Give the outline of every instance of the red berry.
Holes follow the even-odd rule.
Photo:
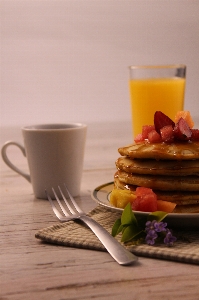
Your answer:
[[[191,139],[191,141],[199,141],[199,129],[191,129],[192,134]]]
[[[176,124],[174,128],[174,135],[176,140],[178,140],[185,141],[190,140],[191,136],[192,136],[192,132],[187,123],[183,118],[180,118],[178,122]]]
[[[175,125],[175,124],[170,118],[160,111],[156,111],[154,115],[154,122],[155,128],[158,133],[160,133],[160,129],[164,127],[164,126],[171,125],[173,128]]]

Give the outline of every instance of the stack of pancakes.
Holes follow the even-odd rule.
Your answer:
[[[134,144],[129,146],[123,147],[118,149],[121,156],[117,159],[116,163],[117,171],[114,177],[114,188],[119,189],[126,189],[134,191],[137,186],[151,188],[157,195],[158,199],[176,203],[175,213],[199,213],[199,142],[184,142],[182,143],[169,144],[163,143],[157,143],[153,144],[147,143]]]

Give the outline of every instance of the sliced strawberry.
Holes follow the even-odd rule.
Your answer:
[[[150,143],[155,143],[162,142],[162,139],[160,134],[156,132],[158,131],[155,130],[151,130],[153,131],[150,131],[148,135],[148,139]]]
[[[199,141],[199,129],[191,129],[192,134],[191,139],[191,141]]]
[[[153,125],[146,125],[142,126],[142,135],[144,139],[148,139],[148,136],[149,132],[155,129],[155,126]]]
[[[135,143],[143,142],[144,140],[143,136],[141,135],[143,134],[138,134],[134,139]]]
[[[190,140],[191,136],[192,136],[192,132],[187,123],[183,118],[180,118],[178,122],[176,124],[174,128],[174,135],[176,140],[178,140],[185,141]]]
[[[160,133],[160,129],[164,127],[164,126],[171,125],[173,128],[175,125],[175,124],[170,118],[160,111],[156,111],[154,115],[154,122],[155,128],[158,133]]]
[[[171,143],[169,142],[173,142],[174,138],[174,131],[172,125],[167,125],[160,129],[161,136],[163,141],[166,142]]]

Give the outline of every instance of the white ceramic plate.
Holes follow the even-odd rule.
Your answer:
[[[194,230],[195,229],[199,229],[199,213],[169,213],[165,219],[165,220],[168,224],[168,225],[180,228],[186,229],[190,229]],[[113,210],[123,211],[123,209],[117,208],[112,206],[109,201],[109,197],[114,185],[113,186],[113,182],[110,182],[99,186],[95,188],[91,194],[92,199],[98,203],[99,204]],[[148,213],[144,212],[140,212],[134,211],[135,215],[148,215]]]

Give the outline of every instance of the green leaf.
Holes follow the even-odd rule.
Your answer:
[[[156,220],[157,222],[161,222],[167,215],[168,213],[161,211],[156,211],[154,212],[149,214],[148,217],[148,221],[151,221]]]
[[[137,221],[135,216],[132,210],[131,205],[129,202],[124,209],[121,217],[121,223],[124,227],[126,225],[135,224],[137,227]]]
[[[121,219],[117,219],[119,220],[116,220],[112,228],[112,236],[114,237],[120,233],[123,229],[123,226],[121,224]]]
[[[127,242],[133,239],[139,235],[139,234],[143,232],[143,230],[142,230],[136,226],[135,226],[132,224],[127,227],[123,229],[125,230],[123,232],[121,241],[123,242]]]

